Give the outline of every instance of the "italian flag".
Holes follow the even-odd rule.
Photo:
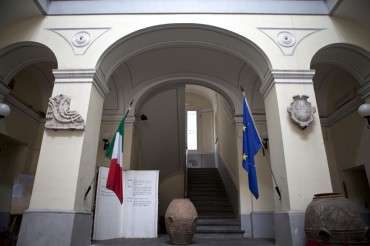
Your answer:
[[[123,183],[122,179],[123,151],[124,127],[124,123],[126,115],[122,120],[113,138],[109,147],[106,151],[105,156],[111,159],[107,182],[106,184],[106,188],[113,191],[117,196],[121,204],[123,203]]]

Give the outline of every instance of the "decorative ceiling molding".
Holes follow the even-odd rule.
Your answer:
[[[84,55],[93,42],[94,42],[102,35],[106,32],[110,30],[112,28],[107,27],[105,28],[46,28],[46,30],[48,30],[57,34],[63,38],[68,44],[71,48],[75,55]]]
[[[326,29],[320,28],[316,28],[312,29],[308,28],[269,28],[256,28],[269,37],[279,48],[285,56],[290,56],[294,55],[294,52],[302,40],[311,35],[315,33]]]

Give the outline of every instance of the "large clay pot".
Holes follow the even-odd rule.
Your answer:
[[[188,199],[174,199],[169,205],[166,211],[165,217],[165,221],[167,232],[170,238],[172,244],[191,244],[193,236],[195,232],[196,227],[198,218],[197,212],[192,202]]]
[[[337,193],[324,193],[322,194],[316,194],[310,204],[308,205],[305,216],[305,230],[308,241],[313,241],[323,243],[351,243],[368,242],[366,237],[369,229],[365,224],[356,206],[349,200],[345,198],[343,194]]]

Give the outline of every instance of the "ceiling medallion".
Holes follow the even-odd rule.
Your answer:
[[[314,113],[316,112],[316,108],[310,105],[312,104],[306,100],[310,97],[306,95],[299,96],[301,95],[296,95],[294,96],[293,97],[293,101],[287,109],[287,110],[290,115],[292,120],[299,125],[302,129],[303,130],[313,121],[314,117]]]
[[[296,43],[296,39],[292,33],[285,31],[281,31],[283,32],[278,33],[277,40],[280,45],[284,47],[292,47]]]
[[[85,31],[83,31],[76,33],[72,38],[72,44],[76,47],[82,47],[86,46],[90,43],[91,39],[91,37],[89,33]]]

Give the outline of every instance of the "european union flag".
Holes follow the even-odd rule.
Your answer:
[[[243,119],[243,150],[242,163],[243,167],[248,173],[249,184],[249,188],[253,195],[254,195],[257,200],[259,196],[257,180],[254,157],[261,147],[262,145],[259,137],[255,127],[250,113],[247,104],[246,99],[244,96]]]

